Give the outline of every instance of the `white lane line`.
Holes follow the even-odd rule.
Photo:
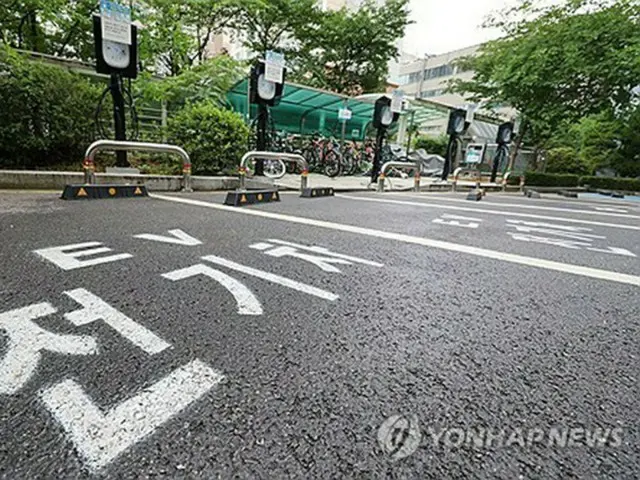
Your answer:
[[[630,219],[640,219],[640,216],[590,210],[583,210],[554,207],[545,207],[533,205],[514,204],[483,201],[483,205],[495,206],[503,208],[514,208],[549,211],[569,213],[583,214],[614,217]],[[460,199],[456,199],[445,197],[441,197],[436,200],[441,201],[463,203],[467,203],[469,200]],[[424,196],[391,192],[388,192],[392,195],[399,195],[403,197],[426,199]]]
[[[195,360],[171,373],[137,395],[112,408],[106,414],[97,406],[76,381],[68,379],[42,392],[40,397],[49,411],[62,426],[77,450],[84,459],[91,470],[96,471],[108,465],[120,454],[153,433],[161,426],[204,395],[223,380],[223,376],[199,360]]]
[[[407,235],[336,223],[257,210],[235,208],[196,200],[152,194],[151,197],[172,202],[204,207],[233,213],[259,217],[339,231],[419,245],[478,256],[512,263],[614,282],[636,286],[640,287],[640,276],[632,275],[575,265],[506,253],[474,247]]]
[[[488,210],[477,208],[463,207],[416,202],[375,198],[360,197],[347,195],[338,194],[336,197],[367,202],[382,203],[401,205],[416,206],[426,208],[451,210],[464,211],[478,213],[484,213],[492,215],[499,215],[511,217],[529,218],[564,222],[598,226],[603,227],[616,228],[640,231],[640,226],[607,223],[561,217],[555,217],[495,210]]]
[[[243,273],[281,285],[297,291],[331,301],[336,301],[339,296],[327,291],[317,288],[274,274],[242,265],[213,255],[203,257],[203,260]]]
[[[161,276],[175,282],[201,275],[206,276],[218,282],[232,294],[238,306],[238,315],[259,316],[263,314],[263,309],[261,303],[248,287],[232,277],[210,267],[205,265],[200,264],[191,267],[161,275]]]

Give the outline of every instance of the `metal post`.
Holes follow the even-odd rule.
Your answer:
[[[258,108],[257,142],[256,145],[258,151],[267,151],[267,138],[268,108],[266,105],[259,103]],[[264,176],[264,160],[259,158],[258,157],[255,167],[255,176]]]
[[[456,144],[456,135],[450,135],[450,137],[447,149],[447,154],[445,159],[445,163],[443,169],[441,180],[447,181],[454,162],[454,155],[458,152],[454,153],[453,151]]]
[[[420,192],[421,190],[421,164],[418,160],[416,163],[416,169],[414,177],[414,191],[416,192]]]
[[[381,169],[377,182],[377,186],[376,191],[380,193],[384,192],[384,185],[387,171],[391,168],[403,168],[413,170],[416,172],[414,180],[414,191],[420,191],[420,178],[421,166],[419,162],[412,164],[404,162],[391,161],[384,164]]]
[[[120,78],[118,74],[111,74],[110,81],[110,89],[113,101],[113,112],[115,131],[115,136],[117,141],[126,141],[126,123],[124,99],[120,85]],[[119,167],[128,167],[129,165],[126,151],[118,150],[116,153],[116,165]]]
[[[190,158],[186,151],[180,147],[174,145],[138,142],[130,142],[106,140],[100,140],[95,142],[87,149],[83,165],[85,174],[85,183],[90,184],[95,183],[94,173],[95,169],[95,155],[102,150],[112,150],[117,152],[140,151],[167,153],[172,153],[180,156],[183,160],[183,182],[182,189],[187,192],[192,192],[191,165]]]
[[[377,180],[380,173],[380,169],[382,157],[382,150],[386,131],[382,128],[379,128],[377,133],[376,142],[374,162],[372,169],[372,178],[371,182],[375,184]]]
[[[162,137],[162,141],[165,142],[167,141],[166,134],[167,130],[168,118],[167,104],[166,100],[162,100],[161,105],[161,115]]]
[[[252,151],[245,154],[241,160],[239,171],[240,190],[246,189],[246,179],[248,162],[252,159],[265,159],[286,160],[295,161],[303,172],[301,179],[301,188],[303,189],[307,188],[308,182],[308,175],[309,167],[308,163],[302,155],[296,154],[286,153],[270,152]]]

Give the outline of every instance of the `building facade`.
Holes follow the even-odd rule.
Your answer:
[[[455,61],[464,57],[476,55],[480,46],[476,45],[440,55],[427,56],[399,66],[399,77],[397,81],[401,86],[406,95],[423,99],[429,99],[448,106],[456,107],[465,105],[466,101],[463,96],[446,92],[449,82],[456,79],[469,80],[473,78],[474,72],[469,70],[465,71],[460,67],[455,65]]]

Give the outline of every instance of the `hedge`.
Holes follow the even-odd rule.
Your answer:
[[[585,176],[580,179],[579,185],[584,186],[588,186],[592,189],[615,190],[634,192],[640,192],[640,179],[625,178],[619,177],[599,177]]]
[[[0,63],[5,73],[0,76],[0,103],[2,110],[0,117],[0,168],[50,168],[60,165],[80,164],[85,150],[94,138],[93,116],[102,88],[79,75],[52,65],[27,60],[9,52],[0,53]]]
[[[427,153],[432,154],[439,155],[445,158],[448,144],[448,139],[443,136],[436,137],[428,136],[420,136],[416,138],[415,145],[415,149],[424,149]]]
[[[525,177],[526,185],[530,186],[551,187],[575,187],[579,186],[580,177],[579,175],[565,174],[550,174],[534,172],[526,172]]]
[[[640,179],[636,179],[619,177],[606,177],[582,176],[566,174],[553,174],[533,172],[528,172],[525,174],[526,180],[526,185],[530,186],[549,187],[567,187],[569,188],[581,186],[588,186],[592,189],[615,190],[634,192],[640,192]]]

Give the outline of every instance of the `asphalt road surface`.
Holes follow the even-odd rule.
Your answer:
[[[491,194],[478,204],[454,194],[343,194],[334,198],[304,199],[284,193],[281,202],[236,209],[222,206],[223,194],[157,195],[148,199],[63,202],[56,194],[0,192],[0,478],[491,478],[638,478],[640,467],[639,439],[640,205],[616,201],[533,200],[514,195]]]

